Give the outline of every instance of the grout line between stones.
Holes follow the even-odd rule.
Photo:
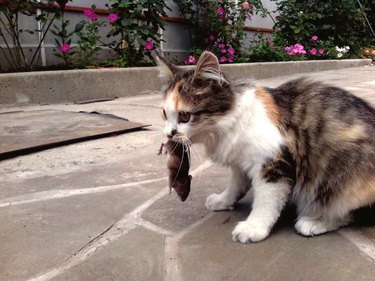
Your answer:
[[[53,190],[37,192],[9,198],[0,200],[0,208],[5,207],[9,207],[17,205],[37,202],[49,200],[54,199],[65,198],[73,196],[83,195],[90,194],[99,193],[116,190],[137,185],[141,185],[151,183],[159,182],[167,179],[167,177],[162,177],[164,178],[146,180],[142,181],[121,184],[115,185],[111,185],[89,188],[76,189],[64,190]]]
[[[165,239],[164,262],[165,268],[165,276],[164,281],[182,281],[183,279],[181,271],[182,267],[178,257],[178,246],[179,242],[183,239],[183,237],[189,233],[209,219],[213,217],[215,214],[213,211],[185,229],[173,236],[167,236]]]

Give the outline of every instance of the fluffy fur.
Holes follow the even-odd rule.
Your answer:
[[[207,198],[206,208],[215,211],[232,209],[234,204],[251,188],[254,194],[252,210],[248,218],[236,226],[232,233],[233,240],[244,243],[261,241],[269,235],[288,199],[296,203],[299,216],[295,228],[301,235],[312,236],[334,230],[348,223],[351,211],[375,202],[375,110],[364,101],[341,89],[302,79],[291,81],[275,89],[260,88],[247,81],[228,82],[221,70],[217,59],[211,52],[204,52],[198,62],[195,70],[187,71],[179,69],[160,58],[161,71],[169,77],[165,93],[165,101],[163,109],[165,124],[164,133],[175,141],[182,142],[188,141],[204,143],[208,156],[218,163],[230,167],[232,172],[229,185],[225,191],[219,194],[212,194]]]

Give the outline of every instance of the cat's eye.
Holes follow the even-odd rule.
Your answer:
[[[164,108],[162,111],[162,115],[165,120],[167,120],[166,110],[165,112]]]
[[[191,117],[191,113],[182,111],[180,113],[179,111],[178,118],[178,122],[181,123],[185,123],[189,122]]]

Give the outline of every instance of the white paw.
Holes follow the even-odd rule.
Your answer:
[[[232,204],[228,203],[220,194],[212,194],[207,197],[206,204],[205,204],[207,209],[213,211],[232,210],[233,210],[233,208]]]
[[[297,232],[305,236],[312,236],[321,234],[331,230],[335,230],[333,226],[328,226],[322,221],[315,219],[301,217],[297,222],[295,225],[295,228]]]
[[[267,237],[269,236],[270,230],[261,223],[252,223],[247,221],[243,221],[239,223],[238,223],[236,227],[234,229],[232,233],[232,238],[234,242],[248,243],[253,242],[258,242],[263,240]]]

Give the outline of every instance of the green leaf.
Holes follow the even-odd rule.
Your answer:
[[[75,32],[77,33],[82,31],[85,25],[85,21],[81,21],[76,24],[74,32]]]
[[[301,32],[301,27],[300,26],[296,26],[293,30],[295,34],[296,33],[297,34]]]

